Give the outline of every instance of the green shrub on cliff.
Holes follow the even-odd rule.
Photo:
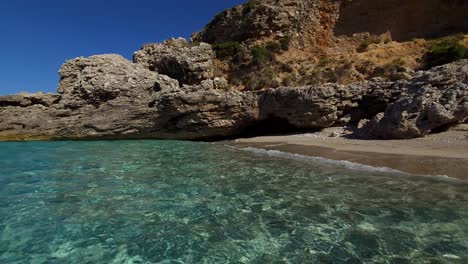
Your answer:
[[[245,79],[245,86],[247,90],[259,90],[265,88],[275,88],[281,85],[279,81],[278,82],[278,77],[279,73],[277,68],[273,65],[268,65],[266,66],[257,68],[252,72],[247,75]]]
[[[271,41],[267,43],[265,47],[270,51],[274,53],[277,53],[281,52],[282,48],[281,44],[278,42],[275,41]]]
[[[373,66],[374,68],[373,72],[371,74],[372,77],[380,77],[387,78],[393,74],[396,73],[404,71],[405,64],[406,64],[404,60],[400,58],[399,58],[380,66]]]
[[[224,42],[226,43],[215,44],[214,43],[213,48],[216,54],[216,57],[221,60],[227,59],[232,57],[243,49],[239,42]]]
[[[253,47],[251,51],[252,57],[254,62],[261,64],[264,63],[271,61],[274,59],[274,53],[267,49],[267,48],[257,45]]]
[[[246,15],[253,11],[259,3],[258,0],[252,0],[248,2],[243,5],[243,9],[242,10],[243,15]]]
[[[286,36],[282,37],[276,41],[271,41],[267,42],[266,47],[265,45],[266,49],[267,49],[274,53],[280,53],[283,51],[288,51],[290,46],[291,38],[290,36]]]
[[[372,44],[377,44],[381,43],[381,39],[380,36],[375,36],[371,35],[362,40],[362,41],[358,47],[357,50],[359,52],[363,52],[367,51],[369,46]]]
[[[456,37],[451,39],[447,39],[439,41],[433,44],[429,49],[426,54],[426,63],[429,68],[432,67],[441,65],[456,61],[467,57],[468,53],[467,48],[460,44]]]
[[[279,42],[281,46],[281,49],[284,51],[288,51],[290,46],[291,40],[291,36],[287,35],[288,36],[285,36],[279,39]]]

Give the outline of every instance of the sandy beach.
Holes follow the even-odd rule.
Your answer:
[[[317,133],[277,136],[269,136],[239,139],[231,144],[241,147],[247,146],[270,150],[276,150],[290,153],[327,158],[337,160],[345,160],[362,164],[380,167],[386,167],[417,175],[447,176],[464,180],[468,180],[468,131],[465,125],[456,130],[431,135],[421,138],[406,140],[367,140],[351,139],[346,136],[346,130],[342,128],[330,128]]]

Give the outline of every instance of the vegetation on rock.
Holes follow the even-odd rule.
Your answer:
[[[459,60],[468,57],[468,49],[460,43],[463,36],[455,36],[457,37],[448,38],[437,41],[430,47],[426,54],[426,61],[428,68],[438,66]]]
[[[384,0],[386,6],[390,7],[384,9],[370,0],[349,1],[315,0],[251,0],[246,3],[224,11],[213,20],[206,28],[192,36],[193,40],[212,44],[221,63],[217,63],[218,69],[226,79],[239,89],[261,89],[274,87],[278,85],[303,85],[336,82],[343,84],[368,80],[374,77],[394,80],[399,79],[409,79],[410,75],[428,65],[439,65],[465,57],[467,52],[462,46],[468,46],[468,39],[457,45],[435,45],[428,52],[428,38],[435,39],[460,32],[468,32],[468,24],[464,18],[468,8],[468,4],[462,2],[452,5],[440,0],[436,0],[425,4],[423,0]],[[403,23],[394,19],[396,14],[415,18]],[[256,76],[265,80],[253,80]],[[322,58],[329,59],[325,64]]]
[[[271,52],[276,53],[280,53],[282,51],[282,47],[280,43],[275,41],[269,41],[268,43],[267,41],[265,48]]]
[[[225,60],[231,58],[239,52],[241,51],[242,47],[240,43],[239,42],[231,41],[232,42],[227,42],[213,45],[213,48],[216,53],[216,57],[221,60]]]
[[[282,37],[279,39],[280,46],[281,44],[281,49],[284,51],[288,51],[290,47],[291,40],[291,36],[289,35]]]
[[[387,38],[383,39],[382,37],[378,36],[368,36],[362,41],[357,49],[358,52],[363,52],[367,51],[368,47],[372,44],[379,44],[383,41],[384,43],[388,43],[390,40]]]
[[[243,5],[243,7],[242,11],[243,15],[245,15],[251,12],[255,9],[258,4],[258,0],[252,0],[248,2]]]
[[[262,64],[267,62],[271,62],[275,57],[274,53],[267,48],[266,48],[262,46],[256,45],[251,50],[252,57],[254,62],[258,64]]]

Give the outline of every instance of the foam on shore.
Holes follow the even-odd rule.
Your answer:
[[[398,175],[405,176],[409,176],[414,174],[407,173],[399,170],[386,167],[377,167],[349,161],[345,160],[339,160],[329,159],[321,157],[304,155],[293,153],[285,152],[277,150],[269,150],[260,148],[250,147],[237,148],[233,147],[236,149],[253,153],[259,155],[266,155],[272,157],[284,158],[305,161],[309,161],[321,163],[348,169],[358,171],[374,172],[387,173],[392,173]],[[447,176],[448,175],[415,175],[416,176],[421,176],[434,179],[448,181],[453,182],[466,183],[467,181]]]

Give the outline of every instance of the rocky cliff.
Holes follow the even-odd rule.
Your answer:
[[[191,140],[225,138],[248,134],[322,129],[331,126],[360,126],[354,136],[367,138],[400,139],[418,137],[442,130],[466,121],[468,117],[468,60],[462,60],[425,70],[415,70],[398,64],[381,70],[392,75],[378,74],[359,78],[363,73],[351,72],[346,82],[341,78],[348,70],[371,65],[352,64],[359,59],[382,58],[379,47],[361,53],[347,49],[347,45],[356,46],[363,25],[370,23],[365,34],[379,34],[384,31],[392,37],[403,40],[414,37],[445,34],[465,30],[467,20],[462,19],[467,7],[464,1],[404,1],[388,0],[376,2],[361,0],[346,1],[318,0],[290,0],[284,1],[262,0],[235,7],[219,15],[202,31],[194,35],[192,44],[183,39],[171,39],[162,43],[145,45],[135,53],[132,62],[118,55],[99,55],[67,61],[60,70],[60,81],[57,94],[20,94],[0,97],[0,140],[69,139],[125,139],[142,138]],[[409,54],[415,44],[411,42],[399,43],[393,41],[392,48],[386,51],[393,56]],[[355,55],[343,60],[331,57],[314,58],[334,51]],[[233,81],[235,75],[257,85],[254,90]],[[423,17],[425,31],[408,13]],[[300,81],[283,82],[293,74],[300,75]],[[312,81],[323,75],[330,79],[328,83]],[[398,13],[404,20],[389,19]],[[466,40],[463,36],[457,38],[458,43]],[[404,29],[401,20],[410,24]],[[304,68],[311,61],[312,69]],[[354,57],[354,62],[345,63]]]
[[[175,61],[185,62],[170,64],[178,70],[172,77],[158,73],[156,69],[167,68],[166,53],[152,53],[148,60],[131,62],[118,55],[100,55],[87,58],[79,58],[66,62],[60,70],[61,78],[57,94],[26,94],[0,97],[0,138],[12,140],[37,139],[155,138],[160,139],[202,139],[223,138],[242,135],[263,127],[272,131],[288,128],[292,131],[320,129],[335,125],[354,125],[360,122],[366,124],[361,131],[361,135],[385,138],[408,138],[421,136],[465,121],[468,116],[468,61],[464,60],[418,73],[411,79],[393,82],[380,79],[348,85],[330,84],[295,87],[284,87],[259,91],[229,91],[218,85],[220,79],[201,72],[212,72],[187,62],[195,60],[200,54],[191,52],[204,46],[189,47],[182,45],[169,57]],[[200,63],[210,65],[210,57]],[[192,77],[193,85],[183,84]],[[172,45],[173,40],[160,45]],[[135,54],[141,58],[141,50]],[[145,47],[142,54],[147,54]]]
[[[362,33],[369,33],[375,35],[389,33],[391,38],[398,41],[410,40],[414,38],[433,38],[455,33],[468,33],[468,21],[466,17],[468,10],[468,2],[461,0],[382,0],[378,1],[368,0],[252,0],[247,3],[222,12],[201,31],[193,35],[192,40],[210,43],[220,43],[230,41],[237,41],[256,40],[263,37],[290,35],[296,40],[296,44],[305,49],[309,49],[315,47],[326,48],[339,38],[345,36],[352,36]]]
[[[468,48],[468,38],[462,34],[468,33],[468,2],[457,0],[446,1],[442,0],[383,0],[379,1],[365,0],[252,0],[247,3],[222,12],[202,30],[192,36],[192,42],[205,42],[213,44],[219,53],[224,55],[227,48],[237,47],[230,57],[220,56],[219,71],[224,71],[224,76],[230,83],[243,89],[254,90],[272,87],[318,84],[329,82],[337,82],[343,84],[362,81],[377,77],[400,79],[408,77],[400,72],[410,72],[426,68],[431,64],[426,57],[431,48],[448,36],[460,34],[454,41]]]

